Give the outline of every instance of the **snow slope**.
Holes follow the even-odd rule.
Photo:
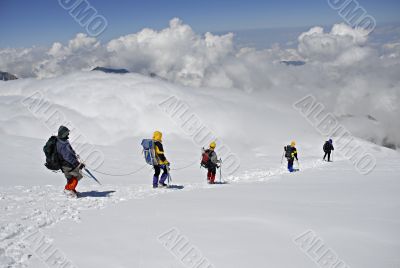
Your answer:
[[[350,267],[396,267],[400,265],[398,254],[400,247],[399,184],[400,158],[397,152],[364,141],[360,141],[377,159],[377,167],[367,176],[357,173],[351,164],[336,151],[333,164],[321,161],[321,147],[326,137],[322,137],[290,106],[293,101],[283,93],[271,92],[249,94],[231,89],[222,90],[200,89],[178,86],[135,74],[119,75],[85,72],[43,80],[25,79],[0,84],[0,146],[2,154],[0,165],[2,171],[0,190],[0,267],[63,267],[45,260],[56,248],[72,267],[191,267],[183,256],[164,247],[157,237],[170,230],[177,230],[195,246],[212,267],[319,267],[292,239],[311,229]],[[39,93],[75,127],[70,136],[83,135],[74,144],[79,147],[82,140],[91,143],[105,155],[104,164],[95,169],[101,172],[119,176],[96,174],[102,182],[101,187],[86,177],[78,187],[84,197],[75,200],[66,198],[61,191],[65,182],[61,174],[51,173],[43,167],[42,147],[47,137],[56,132],[59,122],[44,112],[32,113],[27,107],[24,98]],[[159,103],[173,96],[185,102],[207,127],[240,158],[240,167],[233,175],[223,174],[223,178],[228,184],[210,186],[206,184],[204,170],[199,169],[199,147],[177,122],[159,108]],[[141,138],[150,137],[155,128],[163,132],[167,156],[172,163],[173,189],[151,189],[150,184],[152,169],[143,164],[140,146]],[[301,172],[289,174],[280,162],[282,149],[292,139],[297,139]],[[43,236],[50,250],[38,250],[36,246]]]

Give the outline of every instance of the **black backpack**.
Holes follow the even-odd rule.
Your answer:
[[[48,169],[53,171],[57,171],[61,169],[61,161],[57,151],[57,145],[56,147],[57,141],[57,137],[55,136],[51,136],[43,148],[46,157],[46,161],[45,165]]]
[[[327,152],[331,150],[331,145],[328,141],[324,144],[323,148],[324,152]]]
[[[286,158],[291,158],[292,149],[290,145],[288,145],[284,147],[285,155]]]

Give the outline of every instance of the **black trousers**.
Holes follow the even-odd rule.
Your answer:
[[[159,166],[154,166],[155,173],[154,174],[155,177],[159,177],[159,176],[161,172],[161,167]],[[163,174],[167,174],[168,172],[166,166],[163,166],[162,171],[163,169]]]
[[[325,152],[325,154],[323,158],[325,161],[326,156],[328,156],[328,161],[330,161],[331,154],[330,150],[329,152]]]

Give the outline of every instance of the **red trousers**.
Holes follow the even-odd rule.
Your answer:
[[[74,177],[71,177],[73,178],[69,179],[65,187],[65,189],[71,191],[75,191],[75,189],[78,183],[78,179]]]
[[[208,183],[214,184],[215,180],[215,173],[210,170],[209,170],[207,174],[207,180],[210,182]]]

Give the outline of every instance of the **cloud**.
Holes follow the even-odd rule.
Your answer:
[[[202,86],[210,67],[218,64],[234,52],[233,39],[233,34],[229,34],[218,36],[208,33],[203,36],[198,35],[192,30],[190,26],[183,24],[181,20],[177,19],[171,20],[169,28],[163,30],[159,32],[149,29],[145,29],[136,34],[127,35],[111,41],[107,45],[107,50],[112,56],[109,65],[116,67],[122,65],[127,68],[134,71],[144,73],[155,73],[172,81],[176,81],[187,85]]]
[[[362,133],[363,137],[378,140],[385,138],[391,142],[400,144],[399,128],[400,104],[400,46],[398,42],[376,45],[370,45],[367,34],[361,29],[354,29],[344,24],[336,24],[328,31],[320,27],[314,27],[298,36],[296,48],[285,48],[277,44],[267,49],[239,48],[235,46],[234,34],[217,35],[210,33],[202,35],[196,33],[190,26],[176,18],[170,21],[169,27],[162,30],[144,29],[139,32],[119,37],[104,44],[95,39],[84,34],[79,34],[65,45],[56,42],[49,48],[0,49],[0,70],[8,71],[23,77],[51,77],[79,70],[89,70],[97,66],[125,68],[131,71],[146,74],[154,73],[172,82],[195,87],[238,88],[247,92],[266,91],[277,92],[290,102],[310,93],[315,95],[326,104],[327,108],[339,116],[353,115],[353,118],[371,116],[380,122],[379,129],[385,133],[372,137],[367,133]],[[279,63],[283,60],[302,60],[308,63],[299,67],[289,66]],[[357,119],[354,124],[349,127],[357,126]]]
[[[12,48],[0,49],[0,70],[5,71],[12,72],[10,73],[16,74],[20,77],[34,77],[37,75],[34,71],[35,65],[43,59],[46,53],[46,48],[41,48],[33,47],[31,48]]]
[[[383,44],[383,48],[385,52],[383,58],[390,59],[398,59],[400,56],[400,42],[396,42],[394,43],[388,43],[384,45]]]
[[[101,65],[105,64],[107,55],[105,50],[95,38],[89,37],[86,34],[78,33],[74,39],[70,40],[67,46],[63,46],[62,44],[57,42],[53,44],[51,48],[43,55],[43,59],[34,65],[33,73],[40,78],[51,77],[60,75],[78,70],[82,70],[89,69],[93,66]]]
[[[351,65],[357,62],[359,62],[373,53],[372,49],[364,46],[367,41],[367,32],[362,29],[354,29],[347,25],[343,24],[338,24],[333,26],[332,30],[328,33],[325,33],[323,28],[317,27],[312,28],[307,32],[301,34],[298,39],[299,43],[298,48],[300,55],[309,60],[327,63],[329,62],[341,65]]]

